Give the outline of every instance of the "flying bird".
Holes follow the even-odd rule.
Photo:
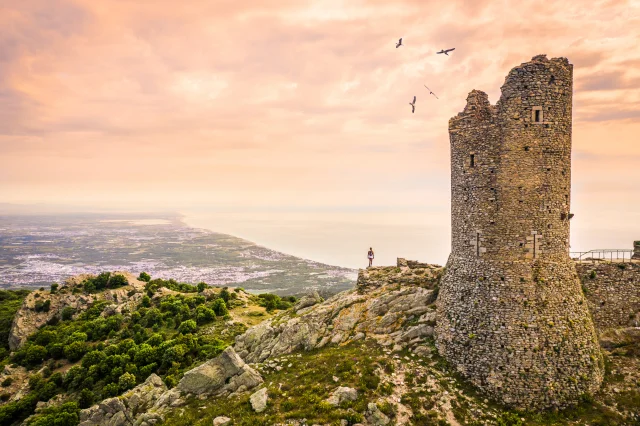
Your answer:
[[[441,54],[443,53],[448,56],[448,52],[455,50],[455,48],[450,48],[452,49],[448,49],[444,50],[443,48],[440,52],[437,52],[437,54]]]
[[[416,96],[414,96],[413,101],[412,103],[408,103],[412,106],[412,113],[416,112],[415,111],[415,108]]]
[[[396,48],[400,47],[402,44],[402,38],[400,38],[398,42],[396,44]]]
[[[425,84],[424,86],[429,90],[430,94],[434,95],[436,98],[436,99],[440,99],[435,95],[436,94],[432,92],[431,89],[429,89]]]

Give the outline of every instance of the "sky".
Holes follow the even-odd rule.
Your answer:
[[[443,263],[450,248],[450,177],[448,119],[460,112],[471,89],[484,90],[495,104],[508,71],[538,54],[567,57],[574,67],[572,199],[572,249],[629,248],[640,232],[640,1],[576,1],[399,0],[393,1],[193,0],[182,2],[163,0],[0,0],[0,203],[78,205],[80,209],[175,210],[185,213],[194,224],[235,234],[281,249],[329,262],[353,266],[371,245],[376,243],[385,263],[405,254]],[[415,114],[408,104],[415,94],[417,98]],[[456,47],[448,57],[435,51]],[[395,48],[397,38],[403,37],[403,47]],[[425,83],[440,99],[429,95]]]

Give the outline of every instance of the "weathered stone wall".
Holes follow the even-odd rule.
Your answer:
[[[603,362],[594,328],[574,265],[568,255],[571,140],[572,69],[566,58],[547,59],[543,54],[511,70],[502,87],[502,95],[496,106],[490,105],[486,93],[474,90],[469,94],[464,111],[450,120],[452,201],[452,250],[438,296],[437,345],[440,353],[477,386],[507,405],[527,409],[562,407],[576,402],[582,393],[595,391],[603,379]]]
[[[594,323],[600,333],[614,328],[634,326],[640,326],[640,263],[619,263],[600,262],[596,263],[575,263]]]
[[[634,241],[634,246],[633,259],[640,259],[640,241]]]

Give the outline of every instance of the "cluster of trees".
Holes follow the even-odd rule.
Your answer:
[[[86,279],[82,284],[85,292],[90,293],[102,291],[106,289],[111,289],[125,286],[129,284],[127,279],[124,275],[120,274],[112,274],[109,272],[103,272],[95,277]]]
[[[260,306],[263,306],[269,313],[276,309],[283,310],[290,308],[297,300],[297,298],[293,296],[289,296],[282,298],[274,294],[265,293],[258,295],[259,301]]]
[[[68,395],[66,403],[40,411],[28,421],[28,425],[43,426],[70,426],[79,423],[79,410],[106,398],[116,396],[144,381],[152,372],[160,375],[169,387],[176,385],[182,374],[197,362],[214,357],[222,351],[229,342],[227,336],[218,338],[197,333],[202,326],[229,318],[229,310],[243,303],[238,297],[239,289],[234,292],[225,287],[218,292],[204,292],[209,286],[205,283],[190,285],[172,280],[154,279],[144,271],[137,279],[146,282],[145,293],[137,307],[130,312],[102,314],[108,302],[99,300],[78,315],[73,308],[68,307],[28,338],[27,342],[9,357],[8,348],[0,347],[0,367],[10,362],[41,373],[32,375],[29,382],[29,393],[20,399],[0,406],[0,424],[10,424],[21,421],[33,414],[38,401],[46,401],[60,393]],[[5,346],[13,317],[28,292],[12,292],[0,291],[0,336]],[[129,285],[125,276],[105,272],[82,283],[83,290],[90,293]],[[261,294],[256,300],[269,311],[288,308],[296,301],[295,297],[282,298],[271,294]],[[179,293],[160,297],[153,297],[162,286]],[[47,311],[52,303],[48,300],[38,300],[36,310]],[[64,373],[57,371],[58,367],[70,363],[77,363]],[[0,388],[0,399],[6,401],[11,397]],[[58,292],[58,284],[51,285],[51,294]],[[228,334],[231,338],[242,329]],[[1,386],[10,386],[12,382],[8,381]],[[136,294],[133,289],[128,296]]]
[[[229,317],[229,310],[223,297],[214,297],[208,300],[203,296],[195,294],[177,294],[155,299],[145,295],[134,311],[106,316],[101,315],[108,302],[99,301],[73,319],[73,308],[65,309],[62,313],[62,320],[54,324],[45,325],[30,337],[20,350],[16,351],[9,361],[35,371],[44,364],[46,374],[32,376],[29,394],[17,401],[0,406],[0,424],[9,424],[23,419],[32,414],[38,401],[46,401],[60,392],[76,395],[77,408],[85,408],[102,399],[118,395],[142,382],[152,373],[159,374],[168,386],[174,386],[183,372],[197,362],[214,357],[224,349],[226,343],[214,337],[196,335],[202,325]],[[64,374],[57,372],[49,374],[65,360],[71,363],[81,361]],[[73,410],[54,411],[47,415],[75,419]]]
[[[195,293],[203,291],[204,289],[208,287],[206,283],[201,283],[196,286],[185,283],[180,283],[173,279],[166,280],[160,279],[155,279],[151,280],[151,278],[148,274],[144,277],[141,275],[145,273],[141,273],[139,279],[148,283],[144,286],[148,293],[152,294],[156,292],[159,288],[164,287],[169,289],[175,291],[183,293]],[[147,279],[141,279],[143,278],[149,278]]]

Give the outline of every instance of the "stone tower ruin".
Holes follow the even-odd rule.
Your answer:
[[[468,95],[465,110],[449,120],[451,152],[452,212],[452,250],[438,295],[437,345],[439,352],[474,384],[505,404],[522,409],[564,407],[577,401],[582,394],[595,391],[603,379],[603,362],[594,328],[574,265],[569,256],[569,238],[573,68],[566,58],[547,59],[546,55],[539,55],[511,70],[505,80],[499,101],[493,107],[484,92],[474,90]]]

